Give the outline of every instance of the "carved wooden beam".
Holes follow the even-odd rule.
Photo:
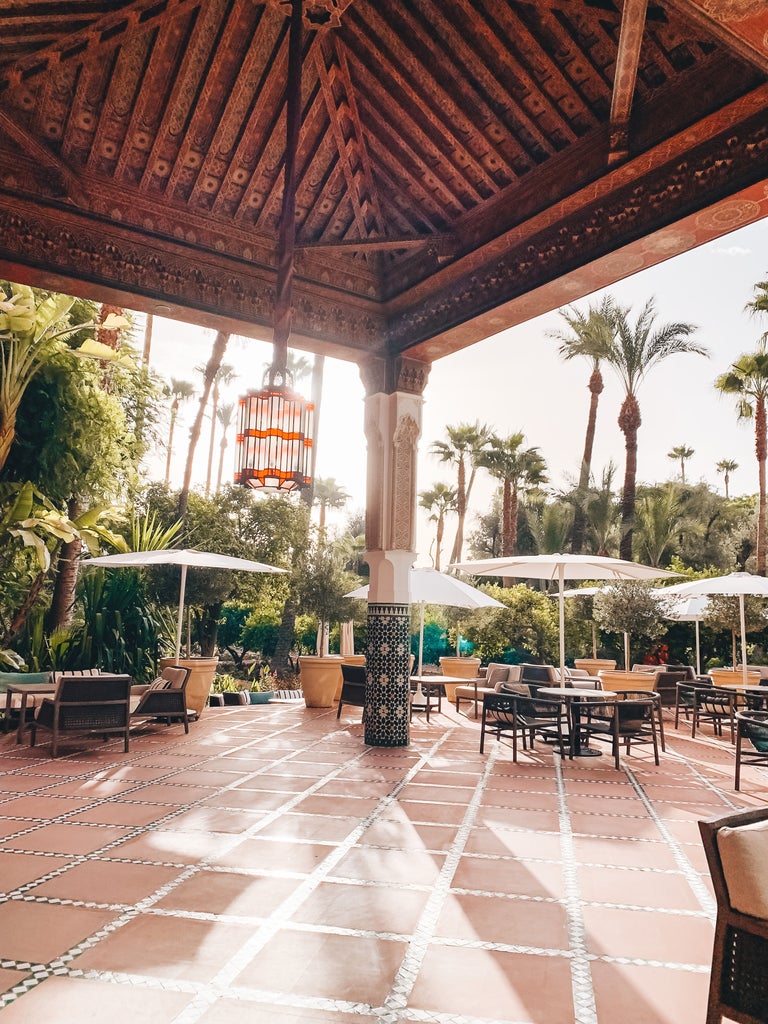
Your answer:
[[[627,158],[629,154],[629,123],[638,70],[647,10],[647,0],[625,0],[621,24],[610,115],[610,139],[608,159],[609,165],[613,165]]]
[[[88,27],[59,39],[55,43],[40,49],[4,68],[0,74],[0,92],[23,82],[68,61],[75,60],[82,62],[96,51],[113,48],[121,44],[126,33],[136,30],[150,29],[157,19],[164,19],[177,13],[185,13],[201,5],[202,0],[168,0],[161,4],[154,0],[134,0],[134,2],[122,5],[118,9],[91,23]]]
[[[768,50],[760,34],[759,23],[762,18],[762,33],[768,32],[768,8],[764,0],[738,0],[734,3],[729,3],[724,0],[662,0],[662,6],[670,9],[683,21],[710,36],[732,53],[742,58],[764,73],[768,73]],[[750,19],[753,25],[754,43],[743,27]]]
[[[12,118],[0,108],[0,129],[16,143],[23,151],[48,172],[48,182],[53,191],[59,193],[79,206],[88,207],[87,194],[76,176],[65,162],[61,160],[41,143],[32,137]]]

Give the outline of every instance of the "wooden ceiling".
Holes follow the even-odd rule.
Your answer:
[[[301,129],[296,164],[296,246],[292,344],[362,361],[367,356],[433,359],[768,213],[768,3],[753,0],[305,0]],[[289,5],[279,0],[15,0],[0,16],[0,275],[255,336],[269,337],[275,302],[276,251],[283,187]]]

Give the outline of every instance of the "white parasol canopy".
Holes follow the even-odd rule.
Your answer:
[[[502,604],[474,587],[454,577],[429,567],[409,569],[409,602],[420,605],[420,630],[418,675],[422,675],[423,655],[424,610],[426,604],[451,606],[471,609],[485,607],[504,607]],[[344,596],[352,598],[367,599],[369,588],[365,585]]]
[[[478,576],[486,575],[540,579],[558,582],[560,667],[561,679],[564,679],[565,663],[564,607],[564,580],[595,579],[619,580],[624,579],[647,580],[678,575],[668,571],[624,560],[594,555],[557,553],[551,554],[513,556],[458,563],[450,567]]]
[[[743,680],[745,687],[748,683],[746,644],[746,630],[744,597],[748,595],[768,598],[768,578],[745,572],[736,572],[724,576],[701,579],[675,585],[665,589],[667,594],[687,597],[717,595],[738,597],[739,601]]]
[[[181,567],[181,572],[175,658],[178,663],[180,653],[187,571],[189,567],[268,573],[282,573],[288,570],[258,562],[220,554],[189,549],[161,549],[157,550],[131,552],[102,556],[83,560],[83,566],[95,566],[107,568],[138,568],[156,565],[177,565]]]

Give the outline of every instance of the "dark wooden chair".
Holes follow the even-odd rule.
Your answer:
[[[511,735],[512,741],[513,761],[517,761],[518,737],[522,739],[523,750],[527,749],[528,742],[533,750],[536,735],[556,742],[562,756],[567,752],[567,737],[563,730],[566,720],[563,706],[560,701],[528,696],[521,692],[507,692],[503,691],[484,694],[480,741],[480,753],[484,753],[485,733],[493,733],[500,741],[502,734]]]
[[[343,704],[363,708],[363,721],[365,713],[366,667],[361,666],[341,664],[343,683],[337,713],[337,720],[340,716]]]
[[[67,676],[55,674],[56,691],[53,697],[43,699],[34,719],[29,725],[31,747],[35,746],[38,728],[51,733],[51,756],[56,758],[61,740],[72,736],[90,736],[99,735],[104,739],[113,736],[123,736],[125,753],[129,750],[130,700],[131,677],[126,675]]]
[[[130,719],[132,727],[139,722],[162,722],[168,725],[183,722],[185,733],[189,733],[189,721],[198,716],[193,712],[189,712],[186,705],[186,688],[191,670],[187,667],[179,666],[166,666],[159,677],[139,694],[139,702],[131,712]]]
[[[714,686],[710,687],[697,687],[694,693],[694,698],[691,731],[691,737],[695,738],[696,730],[704,721],[712,724],[715,735],[722,736],[724,723],[728,725],[731,743],[735,743],[736,721],[736,713],[744,704],[743,698],[738,692],[736,688]]]
[[[768,858],[768,808],[763,807],[699,822],[699,827],[715,891],[717,911],[706,1024],[719,1024],[724,1016],[741,1024],[765,1024],[768,1019]]]
[[[659,726],[661,725],[661,737],[663,749],[663,728],[661,716],[661,700],[656,692],[642,690],[634,691],[628,690],[618,693],[616,697],[600,701],[598,694],[595,700],[581,705],[581,729],[587,736],[610,741],[616,769],[620,768],[620,750],[623,745],[626,754],[630,753],[632,743],[652,743],[655,764],[659,766]]]
[[[735,774],[734,786],[737,792],[740,788],[741,764],[749,764],[762,763],[768,765],[768,712],[762,711],[744,711],[736,714],[736,733]]]

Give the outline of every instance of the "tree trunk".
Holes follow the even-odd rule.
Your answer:
[[[595,368],[590,378],[588,387],[591,395],[587,427],[579,480],[577,502],[574,514],[572,533],[572,553],[581,553],[584,547],[587,523],[584,508],[584,500],[589,484],[591,465],[596,428],[596,421],[599,399],[604,387],[603,379],[599,368]]]
[[[6,462],[15,437],[16,427],[16,417],[14,412],[13,416],[9,416],[3,419],[0,423],[0,471],[2,470]]]
[[[216,336],[210,357],[205,369],[203,387],[197,414],[190,435],[190,441],[182,487],[179,498],[177,514],[181,520],[186,517],[195,451],[200,437],[205,411],[216,374],[220,369],[229,339],[229,334],[219,331]]]
[[[463,543],[464,520],[466,513],[466,473],[463,455],[459,460],[458,465],[457,492],[457,528],[451,558],[451,563],[459,562],[461,559]]]
[[[217,413],[219,400],[219,389],[218,382],[214,382],[212,390],[211,423],[211,428],[208,457],[205,490],[206,497],[209,496],[213,469]]]
[[[226,429],[223,433],[220,445],[220,451],[216,487],[216,494],[221,490],[221,486],[223,474],[223,468],[225,453],[228,443]]]
[[[626,454],[625,473],[622,497],[621,524],[621,537],[619,555],[621,559],[632,560],[633,525],[635,509],[637,462],[637,432],[641,422],[640,409],[634,394],[628,394],[623,402],[618,420],[619,426],[625,436],[625,448]]]
[[[725,493],[726,500],[729,500],[729,474],[727,470],[724,475]]]
[[[278,673],[291,673],[295,670],[290,659],[290,653],[293,648],[296,614],[296,608],[292,600],[288,599],[285,604],[279,629],[274,653],[271,660],[271,668]]]
[[[171,407],[169,431],[167,446],[167,451],[165,477],[165,484],[169,485],[171,465],[172,450],[175,425],[178,413],[178,399],[175,399]]]
[[[757,533],[756,569],[757,575],[766,576],[766,540],[765,536],[766,510],[766,458],[767,450],[766,427],[766,409],[764,400],[758,400],[756,404],[755,417],[755,445],[759,471],[759,495]]]
[[[58,554],[51,605],[47,618],[49,630],[65,629],[71,625],[75,600],[75,594],[79,571],[79,557],[82,547],[82,542],[78,537],[74,540],[61,546]],[[68,504],[68,515],[71,520],[75,520],[82,510],[79,500],[73,497]]]
[[[438,515],[436,529],[436,546],[435,567],[436,571],[440,571],[441,557],[441,548],[444,532],[444,517],[442,511]]]

